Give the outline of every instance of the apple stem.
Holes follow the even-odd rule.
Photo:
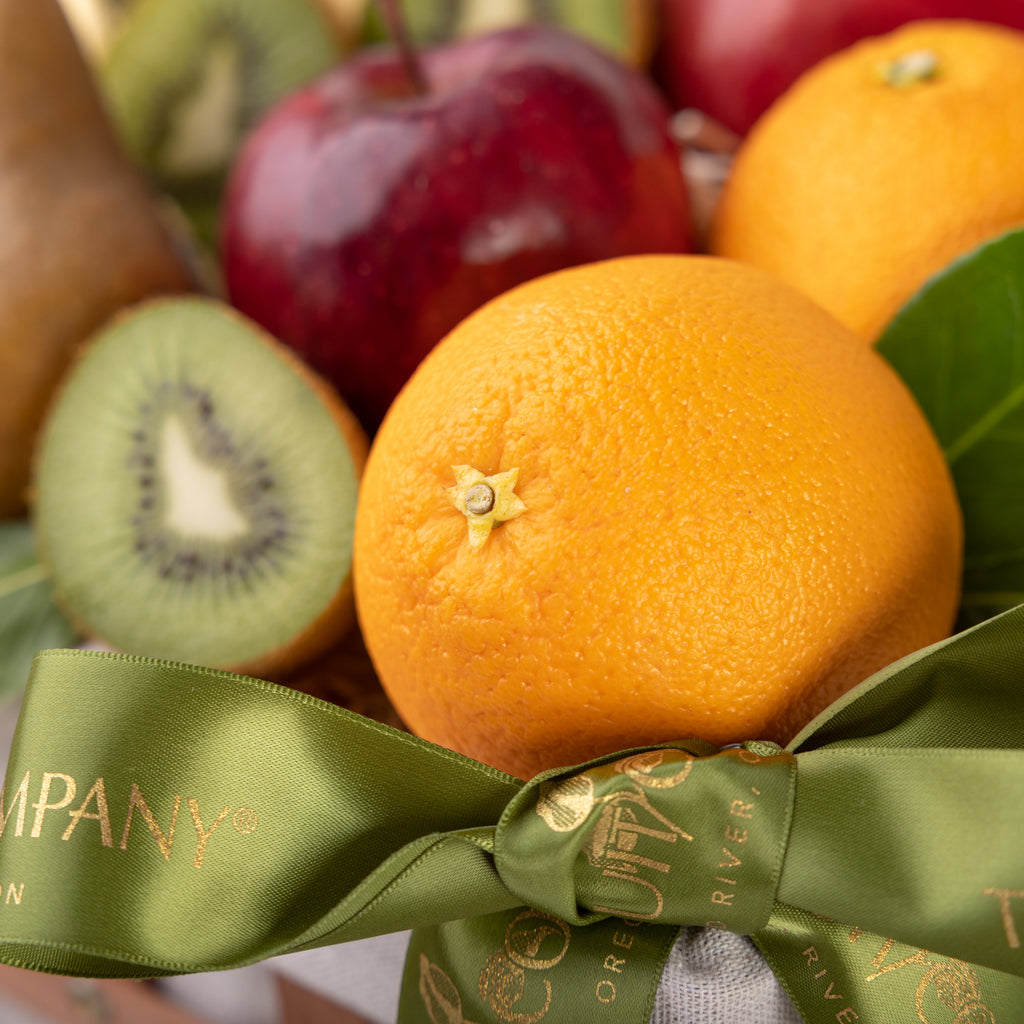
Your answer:
[[[687,108],[674,112],[669,123],[669,132],[679,146],[698,150],[702,152],[731,156],[738,150],[741,140],[739,136],[724,125],[696,108]]]
[[[408,32],[406,22],[398,0],[377,0],[387,26],[388,33],[399,54],[409,81],[415,92],[422,95],[428,93],[428,85],[418,53]]]

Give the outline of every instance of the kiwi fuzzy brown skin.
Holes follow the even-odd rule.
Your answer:
[[[404,731],[408,731],[383,689],[374,669],[360,632],[357,628],[351,630],[341,642],[319,658],[299,670],[275,681],[304,693]]]
[[[86,65],[56,0],[0,0],[0,197],[0,279],[4,280],[0,297],[0,520],[25,514],[32,445],[48,401],[77,346],[116,311],[153,294],[191,291],[196,285],[158,215],[145,183],[120,149]]]
[[[353,580],[351,570],[343,583],[313,621],[283,644],[246,660],[212,664],[208,666],[277,682],[281,681],[337,648],[354,631],[356,621]],[[345,405],[331,385],[313,371],[295,354],[261,331],[253,334],[272,349],[282,364],[296,373],[330,414],[349,451],[357,481],[362,476],[369,450],[369,439],[356,417]],[[43,569],[54,581],[52,599],[86,642],[107,650],[122,649],[80,615],[74,604],[62,590],[58,575],[54,573],[46,536],[38,527],[35,505],[38,493],[34,485],[29,492],[33,518],[37,523],[35,534],[37,553]],[[77,363],[84,361],[102,336],[122,323],[162,304],[176,302],[176,298],[154,297],[117,312],[73,352],[67,372],[53,393],[52,406],[57,405]],[[216,299],[194,296],[192,301],[214,303],[226,317],[248,323],[240,313]],[[45,446],[45,423],[33,451],[33,480],[38,474],[38,468]],[[124,651],[146,655],[147,651]]]

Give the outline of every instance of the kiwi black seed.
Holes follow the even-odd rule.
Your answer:
[[[135,0],[120,22],[116,36],[99,69],[100,82],[119,133],[129,153],[163,188],[180,199],[208,192],[219,184],[242,136],[278,98],[331,67],[341,56],[333,29],[314,0]]]
[[[119,317],[93,340],[69,376],[44,426],[37,457],[34,518],[42,556],[50,569],[59,600],[87,632],[126,652],[220,667],[290,669],[338,640],[352,621],[350,591],[351,552],[357,488],[367,442],[335,395],[269,336],[217,300],[190,297],[152,300]]]

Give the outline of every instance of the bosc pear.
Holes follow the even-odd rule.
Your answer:
[[[0,0],[0,520],[24,513],[33,441],[51,395],[79,344],[116,311],[149,295],[192,290],[193,277],[161,220],[148,187],[120,149],[92,79],[57,0]]]

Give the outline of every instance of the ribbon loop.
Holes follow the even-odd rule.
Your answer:
[[[545,774],[527,786],[511,801],[496,831],[495,862],[503,882],[526,903],[577,925],[609,915],[659,924],[712,926],[747,935],[764,927],[770,918],[786,845],[795,790],[796,758],[770,743],[751,743],[721,751],[694,740],[676,745],[640,750],[597,761],[573,773]]]

